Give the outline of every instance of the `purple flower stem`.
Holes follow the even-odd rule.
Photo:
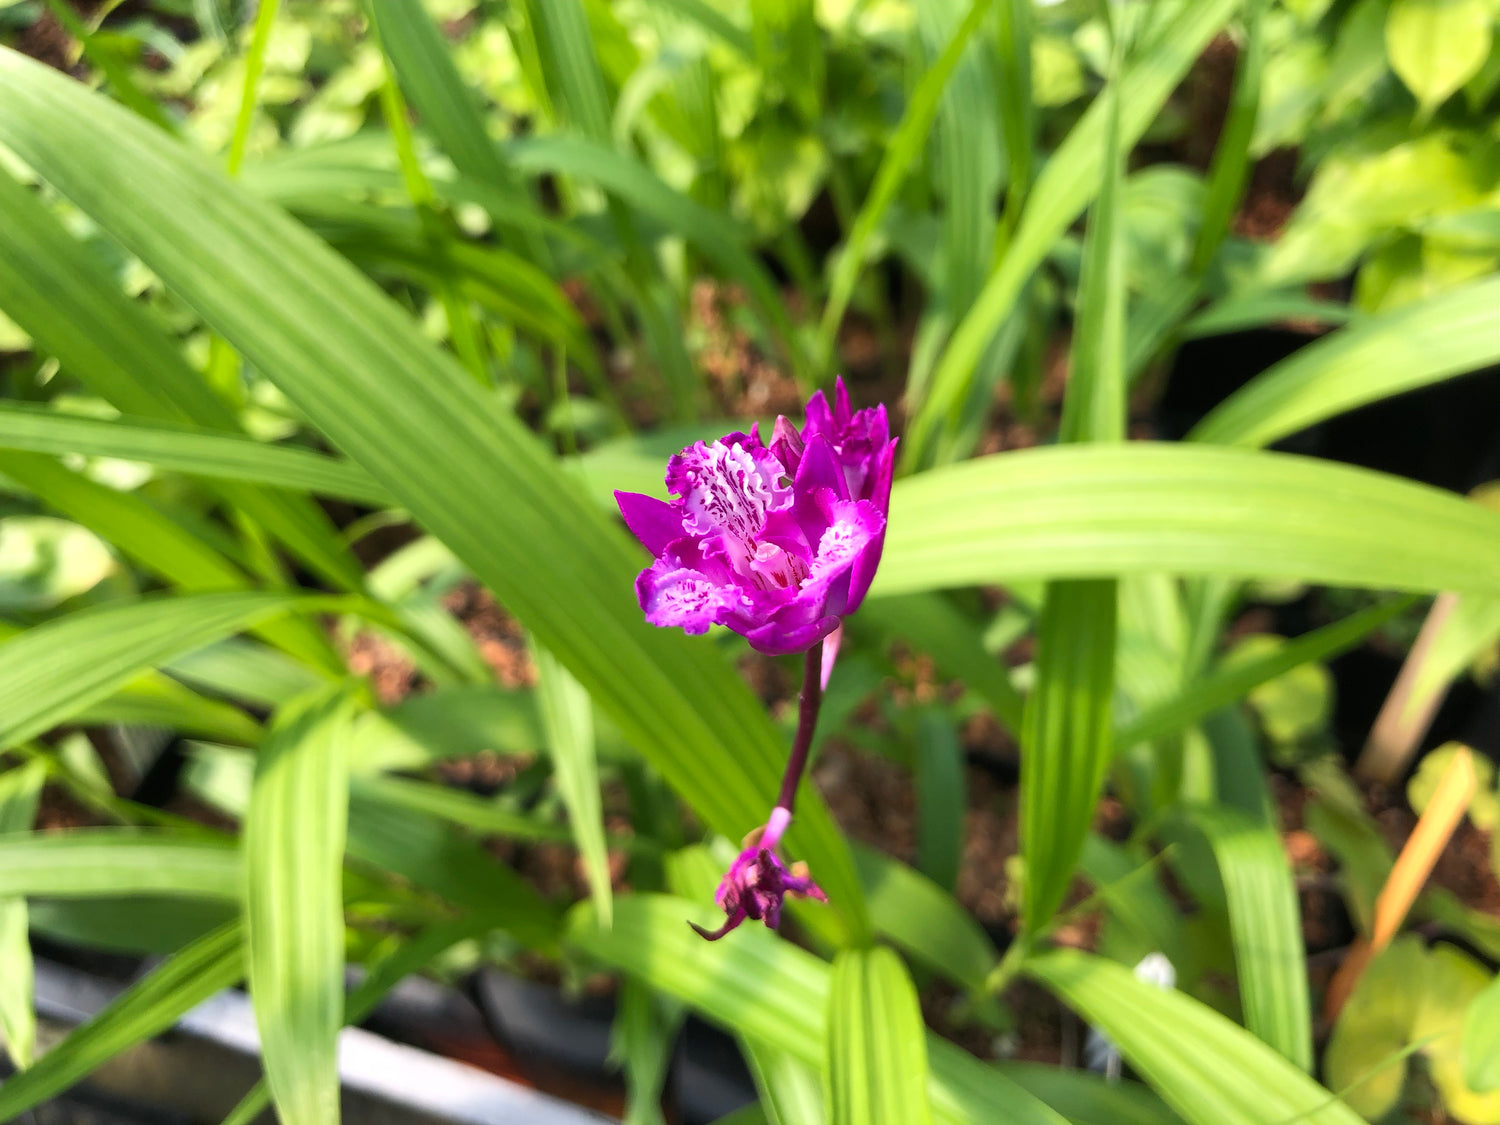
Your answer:
[[[798,784],[805,770],[823,696],[822,675],[822,654],[824,642],[820,640],[806,653],[800,703],[798,726],[783,778],[777,802],[777,810],[773,811],[771,824],[768,828],[768,836],[779,818],[776,813],[784,809],[786,823],[790,822]],[[775,847],[775,840],[764,846]]]

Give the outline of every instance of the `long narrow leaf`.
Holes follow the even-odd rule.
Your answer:
[[[1380,627],[1406,611],[1416,602],[1414,598],[1402,598],[1364,609],[1341,620],[1312,631],[1257,659],[1232,663],[1194,681],[1178,695],[1154,705],[1118,729],[1116,739],[1120,746],[1128,746],[1176,733],[1206,715],[1245,696],[1256,687],[1303,664],[1325,661],[1355,646]]]
[[[1246,1027],[1305,1072],[1312,1068],[1311,1016],[1300,913],[1289,863],[1276,828],[1268,823],[1258,823],[1237,809],[1216,807],[1191,810],[1188,818],[1208,837],[1224,886]]]
[[[1210,1008],[1186,996],[1139,980],[1124,966],[1074,951],[1059,951],[1031,959],[1024,970],[1106,1033],[1133,1067],[1185,1121],[1200,1125],[1285,1125],[1292,1120],[1307,1125],[1358,1125],[1361,1119],[1341,1101],[1263,1043]]]
[[[0,226],[0,307],[71,373],[120,409],[130,414],[228,430],[240,428],[235,414],[186,362],[177,346],[140,303],[127,299],[113,278],[77,239],[73,238],[36,197],[7,174],[0,174],[0,210],[7,218]],[[327,517],[308,499],[225,484],[223,494],[277,536],[319,573],[344,588],[358,588],[360,570],[335,534]]]
[[[724,662],[710,657],[699,642],[644,625],[633,597],[633,575],[641,563],[635,545],[582,495],[529,433],[438,350],[366,280],[290,219],[224,180],[178,147],[67,79],[12,52],[0,50],[0,138],[143,260],[294,401],[345,453],[366,469],[466,563],[569,669],[622,730],[714,827],[735,839],[760,821],[773,799],[785,751],[758,702]],[[863,930],[863,910],[848,854],[822,807],[812,801],[802,808],[788,844],[807,858],[848,926]],[[487,482],[483,495],[504,499],[475,511],[474,482]]]
[[[932,1121],[927,1096],[927,1063],[922,1021],[915,988],[899,958],[887,948],[879,947],[870,950],[852,949],[841,952],[834,964],[829,997],[825,1098],[833,1125],[923,1125]]]
[[[1491,277],[1379,316],[1367,318],[1318,340],[1262,373],[1210,412],[1189,435],[1192,440],[1227,445],[1263,446],[1349,409],[1500,363],[1500,319],[1493,314],[1500,297],[1500,278]]]
[[[41,1058],[33,1067],[0,1085],[0,1119],[11,1120],[65,1090],[122,1051],[165,1030],[196,1005],[238,982],[243,974],[241,924],[236,920],[194,942],[130,989]]]
[[[607,927],[612,913],[612,895],[609,862],[606,847],[591,702],[588,695],[567,670],[543,648],[532,647],[538,670],[537,704],[551,756],[555,781],[568,813],[573,836],[583,861],[596,911]]]
[[[34,969],[29,938],[27,902],[23,897],[0,897],[0,1029],[5,1049],[16,1066],[23,1069],[31,1065],[36,1041],[36,1024],[34,1006]],[[0,836],[14,836],[31,830],[46,772],[43,762],[34,761],[0,776]]]
[[[962,405],[985,349],[1008,315],[1031,275],[1098,190],[1106,160],[1103,142],[1109,110],[1105,100],[1099,100],[1087,111],[1040,173],[1006,254],[963,319],[943,353],[907,439],[906,464],[919,464],[940,420]],[[1183,5],[1177,18],[1154,39],[1124,75],[1120,90],[1122,148],[1134,145],[1203,48],[1238,6],[1239,0],[1206,0]]]
[[[139,673],[206,644],[288,611],[308,612],[331,607],[329,599],[277,593],[229,592],[114,603],[49,621],[0,645],[0,745],[9,745],[41,733],[92,704],[100,702]]]
[[[377,505],[389,503],[387,495],[362,469],[310,450],[256,441],[239,434],[136,418],[99,419],[64,414],[35,405],[8,403],[0,406],[0,448],[58,455],[69,453],[141,461],[163,469],[205,477],[276,486]]]
[[[885,151],[873,183],[856,216],[835,265],[827,302],[819,329],[818,361],[825,366],[832,361],[836,336],[863,265],[867,249],[904,180],[919,163],[944,91],[971,38],[986,16],[992,0],[973,0],[968,12],[913,92],[900,124],[885,143]]]
[[[1302,457],[1180,444],[1131,443],[1114,447],[1054,447],[990,456],[899,481],[893,493],[889,536],[871,596],[1035,578],[1161,573],[1290,578],[1365,588],[1500,594],[1500,515],[1441,491],[1384,475]]]
[[[764,930],[742,929],[725,941],[705,944],[682,921],[695,913],[694,903],[659,895],[633,895],[616,902],[613,929],[601,930],[587,905],[575,908],[569,919],[568,940],[572,946],[690,1004],[712,1020],[740,1034],[765,1042],[812,1066],[821,1067],[824,1056],[831,971],[827,963]],[[1002,1125],[1062,1125],[1062,1118],[962,1049],[928,1033],[929,1098],[934,1120],[961,1125],[977,1121]],[[695,920],[709,922],[708,914],[699,909]]]
[[[341,687],[296,700],[281,713],[261,749],[244,830],[247,970],[268,1083],[284,1125],[319,1125],[338,1122],[340,1096],[335,1042],[343,1010],[344,930],[342,903],[342,861],[348,812],[348,744],[352,705],[347,691]]]
[[[57,898],[151,895],[237,901],[240,896],[241,860],[234,848],[159,830],[87,828],[61,833],[40,833],[8,836],[0,840],[0,897],[44,895]]]

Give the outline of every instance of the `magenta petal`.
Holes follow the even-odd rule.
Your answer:
[[[823,392],[819,390],[810,397],[805,412],[805,423],[803,429],[805,438],[817,435],[832,440],[836,433],[835,417]]]
[[[653,556],[660,555],[671,542],[683,536],[682,517],[670,504],[647,495],[616,490],[614,494],[622,516],[628,528]]]
[[[852,410],[847,388],[841,375],[837,375],[836,380],[834,409],[833,413],[834,421],[839,429],[847,427],[852,416]]]
[[[775,656],[804,652],[839,626],[840,617],[830,614],[818,618],[807,624],[788,627],[776,622],[748,631],[744,634],[752,647],[763,654]]]
[[[661,558],[638,576],[636,586],[637,596],[648,623],[659,626],[683,628],[685,632],[696,635],[706,633],[710,625],[717,623],[734,602],[734,589],[699,571],[681,566],[677,559]]]
[[[739,926],[748,917],[742,909],[729,916],[723,924],[717,929],[710,931],[689,920],[688,924],[699,936],[709,941],[717,941]]]

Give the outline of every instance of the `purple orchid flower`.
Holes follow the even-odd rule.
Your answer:
[[[796,789],[805,768],[823,692],[841,636],[843,618],[859,608],[872,581],[883,550],[895,453],[885,406],[853,411],[841,377],[831,407],[821,390],[810,398],[801,430],[784,416],[777,418],[768,447],[756,429],[692,445],[669,460],[665,482],[675,498],[669,503],[641,494],[615,492],[625,522],[656,560],[638,576],[635,589],[647,622],[700,634],[716,623],[744,635],[755,649],[773,656],[806,651],[798,728],[775,807],[764,827],[753,831],[719,886],[715,899],[727,918],[717,930],[692,927],[708,940],[718,940],[748,918],[778,928],[786,895],[828,901],[802,864],[786,865],[775,850],[791,822]]]
[[[803,652],[832,633],[861,603],[874,576],[883,549],[895,451],[884,406],[853,412],[841,378],[832,409],[820,390],[811,397],[802,431],[783,416],[777,419],[770,447],[763,443],[756,427],[690,446],[669,460],[665,482],[676,497],[670,504],[642,494],[615,492],[626,525],[657,559],[636,580],[637,595],[648,622],[700,635],[717,623],[744,635],[755,649],[772,656]]]

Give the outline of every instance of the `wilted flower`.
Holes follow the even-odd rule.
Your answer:
[[[711,931],[690,923],[701,936],[712,941],[722,937],[748,919],[762,921],[771,929],[779,928],[784,896],[809,897],[826,902],[826,896],[811,878],[805,864],[786,865],[775,852],[781,834],[790,823],[790,810],[778,807],[767,827],[753,831],[746,839],[745,846],[721,881],[715,896],[716,902],[726,914],[726,921],[719,929]]]
[[[748,918],[778,928],[786,895],[828,900],[802,864],[786,865],[775,850],[791,822],[796,789],[805,767],[824,687],[839,640],[842,619],[859,607],[874,577],[884,544],[895,451],[884,406],[853,412],[841,378],[831,407],[821,391],[811,396],[801,430],[784,416],[776,420],[769,447],[755,429],[692,445],[669,460],[666,477],[671,503],[634,493],[615,492],[625,522],[656,560],[636,578],[636,592],[648,622],[700,635],[717,623],[743,634],[757,650],[772,655],[807,652],[797,731],[778,798],[766,825],[752,833],[721,882],[715,897],[727,918],[718,930],[693,929],[709,940],[718,940]]]
[[[636,580],[637,595],[648,622],[700,634],[719,623],[743,634],[760,652],[775,655],[804,651],[831,633],[860,605],[874,576],[883,547],[895,449],[884,406],[851,412],[847,391],[839,379],[833,408],[820,391],[810,399],[801,431],[785,417],[778,418],[769,448],[754,428],[690,446],[669,460],[665,482],[675,498],[669,503],[636,493],[615,493],[627,525],[657,559]]]

